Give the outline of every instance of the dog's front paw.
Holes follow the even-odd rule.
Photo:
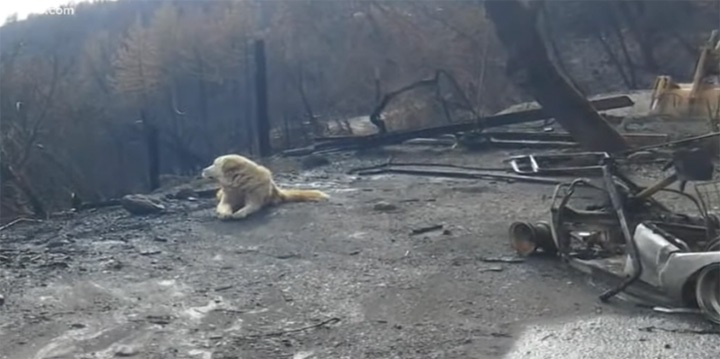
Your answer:
[[[231,218],[236,219],[242,219],[248,216],[248,212],[243,210],[239,210],[231,215]]]
[[[233,214],[233,213],[229,211],[222,209],[220,209],[216,210],[216,217],[222,220],[226,220],[232,218]]]
[[[227,219],[231,217],[233,212],[231,206],[225,203],[222,203],[222,202],[217,205],[215,209],[216,215],[219,219]]]

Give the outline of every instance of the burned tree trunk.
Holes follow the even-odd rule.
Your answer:
[[[524,6],[519,0],[489,0],[484,3],[488,15],[495,25],[496,33],[508,52],[507,68],[508,74],[516,84],[530,93],[547,113],[551,114],[580,144],[590,150],[613,152],[626,150],[628,146],[622,136],[607,123],[580,92],[572,86],[564,76],[559,73],[549,57],[536,25],[536,12]]]
[[[148,121],[145,111],[141,110],[141,120],[148,158],[148,171],[150,191],[153,191],[160,187],[159,172],[160,165],[159,150],[159,135],[157,127]]]
[[[5,163],[0,163],[0,176],[5,181],[14,183],[17,187],[26,197],[30,204],[34,215],[39,218],[46,218],[47,214],[45,207],[40,199],[39,195],[34,191],[29,182],[25,180],[24,176],[22,175],[11,166]]]
[[[256,40],[255,45],[255,57],[256,75],[255,82],[256,88],[257,116],[256,120],[257,122],[256,127],[258,138],[258,143],[259,155],[262,157],[270,156],[272,151],[270,139],[270,121],[268,111],[268,92],[267,85],[266,62],[265,44],[264,40]]]
[[[311,125],[313,130],[313,135],[317,135],[321,134],[323,129],[321,124],[320,124],[316,115],[315,115],[305,89],[305,85],[303,64],[301,62],[297,69],[297,86],[301,101],[305,110],[307,118]]]

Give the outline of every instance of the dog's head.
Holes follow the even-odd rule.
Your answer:
[[[245,157],[238,155],[231,154],[217,157],[213,162],[213,164],[203,169],[202,174],[203,178],[211,179],[217,181],[220,185],[227,186],[232,184],[238,176],[242,174],[249,162]]]

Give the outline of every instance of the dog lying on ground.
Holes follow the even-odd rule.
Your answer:
[[[242,219],[254,213],[267,206],[288,202],[318,201],[330,197],[326,194],[317,190],[281,189],[275,184],[270,170],[240,155],[230,154],[217,157],[213,164],[202,170],[202,177],[217,181],[220,187],[216,195],[219,202],[216,209],[217,216],[221,219]]]

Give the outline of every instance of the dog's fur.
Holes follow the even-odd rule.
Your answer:
[[[217,181],[220,187],[215,197],[219,200],[216,210],[217,216],[221,219],[242,219],[254,213],[267,206],[288,202],[318,201],[330,197],[326,194],[316,190],[282,189],[275,184],[270,170],[240,155],[230,154],[217,157],[213,164],[202,170],[202,177]]]

